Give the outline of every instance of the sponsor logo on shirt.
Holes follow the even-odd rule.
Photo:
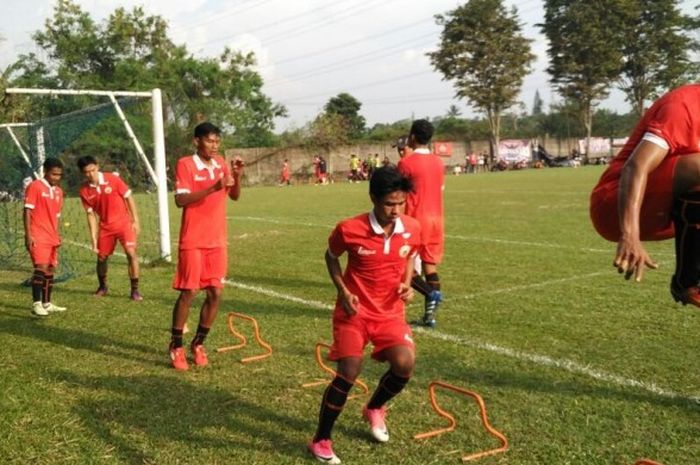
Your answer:
[[[405,244],[399,249],[399,253],[400,257],[404,258],[407,257],[411,249],[410,245],[406,244]]]
[[[377,251],[364,248],[361,246],[360,245],[357,251],[358,255],[367,256],[376,254],[376,252]]]
[[[207,180],[207,178],[203,176],[201,176],[195,175],[194,178],[195,181],[203,181]]]
[[[50,197],[50,195],[44,192],[42,192],[41,195],[43,197],[48,197],[46,198]]]

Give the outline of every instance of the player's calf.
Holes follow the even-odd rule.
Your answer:
[[[696,191],[678,196],[674,201],[672,214],[675,230],[675,243],[676,265],[670,288],[674,300],[686,304],[690,304],[700,307],[700,291],[698,287],[700,283],[700,192]]]

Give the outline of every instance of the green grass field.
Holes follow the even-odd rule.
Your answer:
[[[427,395],[428,382],[437,379],[479,392],[486,402],[491,423],[508,437],[511,449],[504,454],[481,459],[477,463],[519,465],[631,465],[644,456],[667,465],[700,464],[700,310],[674,304],[667,289],[674,263],[672,242],[647,244],[661,269],[647,273],[643,283],[624,282],[611,265],[615,247],[596,236],[588,220],[588,194],[602,169],[591,167],[578,169],[551,169],[448,177],[446,189],[446,257],[440,271],[446,298],[435,331],[416,331],[419,362],[410,385],[390,406],[388,423],[393,439],[386,445],[373,444],[360,416],[361,398],[349,401],[334,430],[335,451],[346,464],[459,464],[461,455],[498,445],[482,428],[473,400],[440,391],[440,402],[459,419],[457,430],[433,439],[414,442],[413,435],[445,424],[432,412]],[[129,302],[125,260],[115,256],[110,273],[110,295],[100,301],[90,296],[96,284],[92,275],[57,285],[54,300],[70,310],[41,320],[30,316],[30,291],[19,286],[29,269],[4,272],[0,278],[0,339],[4,353],[0,363],[0,464],[279,464],[314,463],[303,447],[315,428],[322,387],[303,389],[300,384],[324,377],[313,358],[316,341],[330,341],[330,308],[335,294],[322,261],[327,237],[336,221],[370,208],[366,183],[323,186],[249,187],[229,210],[230,266],[224,306],[208,341],[211,366],[180,374],[169,368],[166,354],[172,305],[177,295],[170,287],[174,266],[144,267],[142,285],[145,302]],[[256,317],[275,352],[271,358],[245,366],[239,358],[257,353],[254,344],[235,352],[216,354],[214,348],[234,343],[226,328],[226,312],[239,311]],[[386,367],[368,359],[362,378],[373,388]],[[422,313],[418,299],[408,309],[409,319]],[[173,236],[177,234],[179,211],[172,209]],[[196,326],[197,310],[190,316],[190,327]]]

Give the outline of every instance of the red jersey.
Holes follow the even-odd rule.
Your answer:
[[[101,230],[116,230],[131,222],[131,216],[128,210],[125,199],[131,195],[131,191],[124,181],[117,174],[104,172],[99,172],[97,185],[89,183],[84,183],[81,187],[79,193],[83,206],[87,212],[93,212],[99,216]]]
[[[189,204],[183,208],[179,241],[179,250],[217,248],[226,247],[227,243],[226,201],[227,189],[221,189],[206,196],[197,202]],[[229,175],[229,171],[224,159],[220,156],[211,157],[210,164],[206,164],[198,155],[184,156],[178,160],[176,168],[176,194],[191,193],[206,189],[210,187],[221,179]]]
[[[329,237],[329,252],[336,257],[348,252],[348,260],[343,279],[348,289],[359,298],[358,315],[368,320],[381,320],[404,317],[404,302],[399,298],[398,289],[404,279],[408,260],[413,257],[420,246],[420,224],[413,218],[403,215],[397,219],[391,236],[386,237],[373,212],[370,212],[339,222]],[[346,315],[338,299],[334,312]]]
[[[633,151],[647,133],[662,139],[668,146],[667,157],[680,156],[700,152],[700,84],[692,84],[680,87],[667,93],[657,100],[645,113],[634,129],[626,144],[613,160],[599,181],[599,185],[619,181],[622,168]]]
[[[408,195],[406,207],[406,214],[421,221],[425,218],[443,218],[444,165],[440,157],[423,148],[418,148],[409,155],[399,159],[398,170],[413,181],[415,191]]]
[[[43,178],[31,182],[27,187],[25,191],[25,199],[24,208],[32,210],[29,232],[35,243],[45,245],[58,246],[61,242],[58,230],[58,220],[60,216],[64,198],[63,193],[61,188],[57,186],[51,186],[47,180]]]

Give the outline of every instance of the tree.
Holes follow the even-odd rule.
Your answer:
[[[617,86],[624,92],[634,111],[640,116],[644,110],[645,101],[671,88],[692,80],[699,69],[698,65],[692,61],[689,55],[690,51],[699,44],[688,35],[693,26],[692,19],[682,14],[678,7],[678,0],[628,0],[625,7],[624,38],[621,43],[623,59],[622,76]]]
[[[590,143],[593,113],[596,103],[606,97],[612,84],[620,75],[622,55],[620,48],[613,45],[621,43],[624,18],[624,0],[545,0],[545,22],[539,25],[549,41],[547,52],[550,60],[547,70],[551,77],[550,81],[564,98],[576,102],[580,112],[580,116],[586,130],[586,154]]]
[[[486,114],[490,129],[490,137],[494,153],[498,156],[501,118],[502,113],[515,103],[523,81],[535,57],[530,51],[530,40],[521,35],[522,29],[517,17],[517,9],[506,10],[502,0],[471,0],[446,14],[436,16],[437,24],[443,27],[438,51],[427,53],[435,69],[441,72],[446,80],[453,80],[457,91],[457,97],[464,98],[479,110]]]
[[[456,118],[460,116],[461,115],[461,111],[459,109],[456,105],[452,104],[453,105],[450,105],[446,114],[447,119],[448,118]]]
[[[329,114],[341,115],[347,121],[347,126],[348,136],[353,139],[359,138],[365,133],[365,118],[359,114],[362,103],[350,94],[346,93],[341,93],[336,96],[331,98],[324,107],[324,111]]]
[[[538,90],[536,90],[533,102],[532,113],[533,116],[539,116],[543,114],[543,107],[544,103],[540,96],[540,94]]]
[[[204,118],[214,121],[239,145],[258,145],[268,143],[273,136],[274,118],[286,115],[286,108],[273,102],[262,92],[263,80],[253,69],[255,58],[253,54],[243,54],[226,48],[217,58],[196,58],[183,46],[175,45],[167,36],[167,22],[160,17],[148,15],[139,6],[129,11],[119,7],[103,22],[97,23],[72,0],[58,0],[52,16],[46,20],[44,27],[32,36],[44,53],[45,61],[32,54],[21,56],[12,66],[11,85],[28,87],[88,88],[130,90],[149,90],[156,87],[163,89],[168,153],[176,154],[190,144],[192,127]],[[44,117],[80,108],[85,102],[77,99],[46,99],[36,106]],[[147,121],[148,115],[141,116]]]

